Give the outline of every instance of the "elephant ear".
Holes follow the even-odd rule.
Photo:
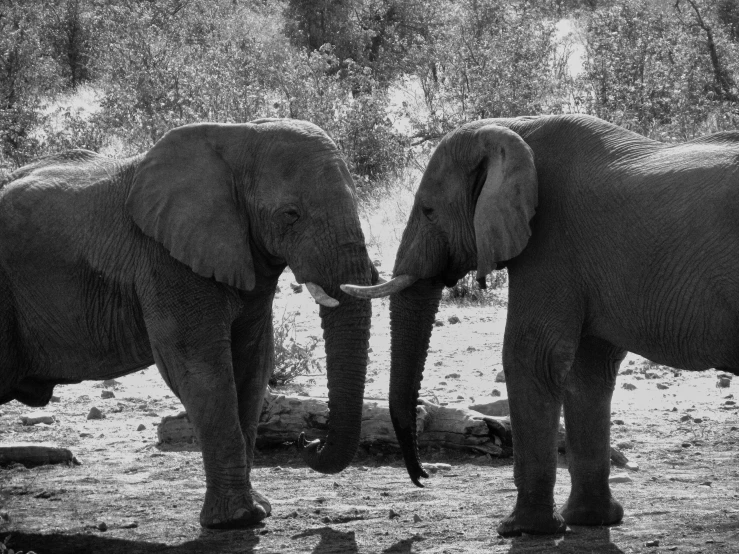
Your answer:
[[[248,140],[249,125],[194,124],[178,128],[167,133],[145,156],[136,171],[126,205],[134,220],[144,233],[164,245],[173,257],[187,265],[196,273],[245,290],[252,290],[255,284],[255,272],[250,248],[246,213],[240,204],[234,173],[229,162],[233,162]]]
[[[538,184],[533,152],[519,135],[505,127],[490,125],[476,131],[485,178],[474,212],[474,224],[478,260],[477,269],[478,280],[496,268],[496,263],[508,260],[520,254],[525,247],[531,234],[530,221],[534,214],[538,200]]]

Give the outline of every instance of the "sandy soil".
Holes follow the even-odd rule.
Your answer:
[[[332,477],[307,470],[294,447],[260,452],[252,480],[273,503],[273,515],[261,525],[244,531],[205,531],[197,522],[204,493],[204,475],[198,451],[162,451],[156,444],[156,425],[162,417],[183,409],[153,368],[119,379],[120,384],[110,390],[95,381],[56,388],[60,401],[46,407],[58,420],[52,425],[22,426],[18,417],[33,410],[15,402],[0,406],[0,442],[46,442],[70,448],[83,464],[79,466],[16,467],[0,470],[0,538],[14,551],[45,553],[220,553],[406,553],[663,552],[739,552],[739,416],[733,395],[737,384],[717,389],[717,372],[689,373],[654,365],[630,355],[623,366],[614,400],[612,441],[640,468],[612,488],[627,510],[623,524],[608,528],[573,528],[562,537],[499,538],[494,527],[512,509],[515,498],[511,460],[438,450],[423,452],[424,461],[449,463],[452,470],[435,473],[422,490],[412,485],[397,454],[361,450],[350,468]],[[496,389],[505,396],[505,384],[494,382],[500,369],[505,306],[445,303],[441,309],[425,374],[423,395],[445,403],[486,401]],[[376,304],[366,398],[387,398],[389,336],[387,302]],[[275,313],[298,311],[298,338],[321,334],[316,309],[306,293],[293,294],[286,275]],[[323,374],[302,377],[298,386],[316,397],[326,394]],[[570,486],[564,457],[558,471],[556,502],[564,503]],[[85,420],[92,405],[102,409],[106,419]],[[101,399],[101,391],[113,390],[115,398]],[[455,315],[460,323],[448,322]]]

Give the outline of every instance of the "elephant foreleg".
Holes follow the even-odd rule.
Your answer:
[[[566,446],[571,482],[571,490],[569,498],[562,508],[561,513],[567,523],[579,525],[605,525],[617,523],[623,518],[623,507],[612,497],[608,481],[610,470],[610,421],[611,401],[618,368],[625,355],[625,351],[595,337],[586,337],[581,340],[574,362],[565,384],[564,407],[566,431]]]
[[[246,478],[248,489],[255,503],[260,505],[268,516],[271,512],[271,505],[267,499],[252,488],[250,476],[253,463],[258,424],[267,387],[274,365],[273,325],[272,321],[271,296],[265,306],[248,306],[249,314],[238,318],[232,326],[232,354],[234,374],[238,403],[238,414],[245,445],[246,464]]]
[[[514,453],[514,480],[518,492],[516,504],[512,513],[499,524],[498,533],[503,536],[517,536],[523,534],[548,534],[563,533],[566,529],[566,524],[555,508],[554,496],[557,462],[557,434],[562,402],[562,386],[576,349],[563,341],[553,342],[543,347],[538,339],[546,332],[533,330],[521,335],[507,329],[503,355],[506,383],[508,389]]]

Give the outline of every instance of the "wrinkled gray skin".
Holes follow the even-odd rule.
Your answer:
[[[424,173],[398,252],[394,275],[418,278],[411,286],[391,295],[391,414],[412,481],[426,476],[418,457],[415,421],[416,405],[433,322],[442,289],[476,267],[479,279],[496,267],[508,267],[510,282],[508,314],[503,349],[503,361],[510,403],[514,450],[514,476],[519,495],[513,512],[497,529],[503,535],[562,533],[567,523],[585,525],[614,524],[622,519],[623,509],[609,491],[610,406],[619,364],[629,350],[659,363],[694,370],[716,367],[739,375],[739,133],[722,133],[674,146],[661,144],[589,116],[553,116],[536,118],[484,120],[468,124],[443,138]],[[559,416],[563,404],[572,487],[569,498],[557,513],[553,496],[557,462],[556,441]]]
[[[268,501],[252,489],[249,477],[261,404],[273,366],[272,303],[279,276],[288,263],[299,282],[314,282],[341,303],[335,308],[320,307],[326,345],[330,416],[328,436],[324,444],[311,443],[303,450],[308,465],[325,474],[341,471],[353,458],[359,439],[371,309],[369,300],[358,300],[339,291],[339,282],[371,284],[373,274],[359,222],[352,179],[333,142],[318,127],[302,121],[262,120],[240,125],[198,124],[177,128],[166,135],[144,156],[115,161],[87,151],[74,151],[46,158],[13,172],[0,189],[0,404],[15,399],[34,407],[46,405],[56,384],[117,377],[156,363],[166,383],[184,404],[202,447],[207,489],[200,520],[204,527],[242,527],[259,521],[271,512]]]

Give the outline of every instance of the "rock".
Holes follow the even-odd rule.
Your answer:
[[[436,473],[439,471],[451,471],[451,465],[444,463],[426,463],[422,466],[431,473]]]
[[[634,390],[637,388],[636,385],[635,385],[631,383],[624,383],[622,386],[623,389],[630,390]]]
[[[645,547],[655,547],[659,546],[660,542],[659,540],[651,540],[646,542],[645,543]]]
[[[460,323],[460,319],[458,316],[454,315],[453,315],[448,318],[448,322],[451,324],[456,324]]]
[[[458,373],[452,373],[445,376],[445,379],[458,379],[460,378],[460,374]]]
[[[664,390],[668,389],[670,388],[668,384],[663,383],[659,383],[655,386],[657,386],[657,389]]]
[[[50,402],[56,403],[60,402],[60,397],[58,396],[52,395],[50,399]]]
[[[140,424],[139,424],[136,430],[138,431],[142,431],[146,429],[146,426],[142,423]]]
[[[294,293],[298,293],[302,292],[303,288],[303,285],[298,283],[294,283],[296,282],[290,284],[290,286]]]
[[[105,417],[102,411],[96,407],[92,407],[89,412],[87,416],[87,420],[97,420],[102,419]]]
[[[624,420],[618,419],[613,419],[612,422],[612,424],[617,425],[625,425],[625,424]]]
[[[701,423],[703,422],[703,418],[698,417],[693,419],[694,423]]]
[[[422,518],[416,514],[415,513],[413,519],[414,523],[420,523],[422,520]]]
[[[108,379],[103,381],[103,386],[106,387],[114,387],[120,385],[120,383],[114,379]]]
[[[434,321],[434,326],[439,327],[443,326],[445,325],[443,321],[437,319],[437,320]]]
[[[686,441],[687,442],[684,442],[680,445],[684,448],[688,448],[692,446],[692,444],[691,443]]]
[[[609,477],[609,483],[613,484],[618,483],[629,483],[633,481],[633,480],[628,474],[624,473],[618,473],[620,474],[615,474]]]
[[[681,416],[680,421],[682,422],[686,422],[691,420],[692,418],[693,417],[688,414],[684,414],[686,415]]]
[[[506,416],[510,415],[510,411],[508,398],[497,400],[483,404],[475,404],[468,406],[468,409],[490,416]]]
[[[113,391],[105,390],[104,389],[101,393],[101,397],[102,399],[106,399],[115,398],[115,395]]]
[[[52,414],[45,412],[33,412],[26,415],[20,416],[20,421],[26,426],[37,425],[35,424],[43,423],[48,425],[52,424],[56,421],[54,416]]]
[[[14,444],[9,444],[0,446],[0,466],[7,466],[13,464],[21,464],[26,467],[30,468],[39,466],[64,463],[69,464],[80,465],[80,464],[69,449],[35,444],[19,443]]]
[[[389,515],[389,519],[392,519],[400,517],[400,513],[399,515],[395,510],[391,509],[390,508]]]
[[[132,521],[130,522],[124,523],[120,525],[121,530],[122,529],[130,529],[137,528],[139,524],[138,523],[137,521]]]
[[[624,369],[619,371],[619,375],[630,375],[634,373],[634,370],[631,368],[626,368]]]
[[[493,389],[491,393],[491,396],[497,397],[501,396],[501,392],[497,389]]]
[[[505,382],[505,374],[503,370],[502,370],[496,375],[495,382]]]
[[[646,371],[645,374],[646,379],[657,379],[661,378],[661,374],[655,371]]]
[[[639,466],[637,463],[629,461],[624,466],[624,468],[629,470],[632,471],[637,471],[639,470]]]
[[[717,388],[726,388],[730,387],[731,383],[731,379],[729,377],[725,376],[719,376],[716,385]]]
[[[104,522],[99,522],[97,526],[96,525],[97,529],[104,532],[108,530],[108,528],[107,524],[103,521]]]

